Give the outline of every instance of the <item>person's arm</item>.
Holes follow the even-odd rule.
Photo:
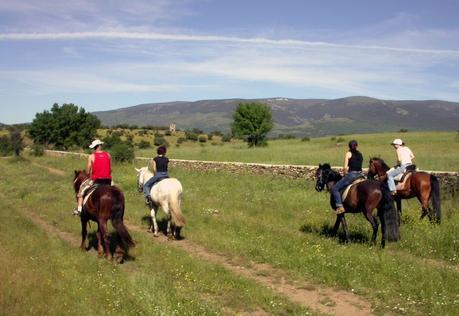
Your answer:
[[[345,156],[343,172],[344,175],[348,173],[349,165],[349,159],[350,159],[352,155],[351,152],[347,152]]]
[[[415,158],[415,157],[414,153],[410,150],[410,156],[413,161]]]
[[[91,175],[92,170],[92,166],[94,158],[94,156],[92,153],[88,158],[86,170],[89,175]]]
[[[401,164],[402,158],[401,160],[400,153],[400,152],[397,148],[396,152],[397,156],[397,166],[400,166]]]
[[[148,166],[151,172],[152,171],[154,173],[156,173],[156,163],[154,159],[151,159],[149,163],[149,166]]]

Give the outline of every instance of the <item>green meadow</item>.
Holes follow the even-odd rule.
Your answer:
[[[317,313],[249,277],[238,275],[219,264],[192,254],[177,246],[181,241],[159,243],[146,233],[148,213],[141,194],[137,193],[135,167],[141,167],[141,162],[114,165],[114,178],[126,196],[126,220],[142,230],[131,232],[138,245],[131,252],[132,258],[122,265],[116,265],[88,254],[35,224],[27,214],[34,214],[56,229],[78,239],[80,232],[79,219],[70,215],[76,201],[71,186],[73,170],[85,168],[85,160],[74,157],[31,157],[26,154],[24,159],[0,159],[0,218],[1,255],[0,315],[46,314],[50,315],[77,314],[105,315],[110,314],[139,315],[230,315],[243,314],[304,315]],[[419,221],[420,207],[416,200],[405,201],[400,242],[388,244],[385,250],[370,246],[371,228],[361,214],[347,216],[352,241],[347,245],[340,242],[341,236],[333,237],[328,235],[336,217],[329,209],[327,193],[315,193],[313,182],[258,175],[237,175],[227,172],[204,172],[174,168],[169,172],[183,183],[184,190],[183,211],[188,223],[182,232],[186,241],[235,262],[242,267],[267,264],[293,282],[302,282],[339,289],[356,294],[371,305],[372,312],[377,315],[456,315],[459,307],[459,227],[458,196],[442,200],[443,220],[440,225],[430,224],[427,220]],[[302,143],[299,139],[270,141],[268,147],[249,149],[239,142],[220,145],[188,143],[170,147],[169,154],[171,158],[301,164],[315,164],[326,161],[339,166],[349,138],[357,138],[365,155],[379,155],[390,161],[395,154],[388,144],[397,134],[342,136],[346,141],[339,145],[328,137]],[[405,133],[403,138],[416,154],[418,165],[424,169],[458,170],[458,144],[453,133]],[[140,156],[153,156],[153,148],[136,153]],[[63,176],[48,171],[47,167],[64,171]]]
[[[389,145],[394,138],[402,138],[406,145],[410,147],[416,156],[415,162],[422,170],[446,170],[455,171],[459,170],[459,132],[409,132],[407,133],[391,133],[348,135],[330,137],[312,138],[307,142],[300,139],[268,140],[268,147],[254,148],[247,148],[246,144],[241,141],[233,141],[229,143],[222,143],[218,137],[205,143],[185,142],[177,146],[174,137],[165,137],[171,144],[168,155],[172,158],[218,161],[232,161],[283,164],[312,165],[328,162],[335,166],[342,165],[348,141],[355,138],[359,143],[359,149],[363,154],[367,163],[370,156],[377,156],[382,158],[390,165],[395,165],[396,157],[393,147]],[[149,157],[155,154],[154,148],[137,150],[136,155]]]

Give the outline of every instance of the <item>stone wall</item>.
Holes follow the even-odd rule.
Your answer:
[[[241,174],[249,173],[254,174],[279,176],[291,179],[297,179],[314,180],[317,166],[305,165],[288,165],[270,164],[252,163],[230,162],[202,161],[196,160],[192,160],[170,159],[171,167],[177,166],[185,169],[207,171],[226,171]],[[442,191],[442,195],[447,196],[455,195],[459,190],[459,172],[443,171],[426,171],[438,177],[441,184]],[[87,156],[87,154],[58,151],[46,150],[47,155],[68,155]],[[151,158],[144,157],[135,157],[138,162],[144,161],[145,166]],[[342,171],[342,167],[332,167],[338,171]]]

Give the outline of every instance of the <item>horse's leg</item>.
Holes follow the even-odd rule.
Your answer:
[[[86,250],[86,246],[85,243],[87,235],[87,223],[88,221],[86,217],[82,214],[80,220],[81,218],[82,234],[82,239],[80,247],[81,251]]]
[[[172,238],[171,227],[171,216],[168,203],[166,202],[165,202],[161,204],[161,206],[163,210],[167,216],[168,219],[167,224],[167,232],[166,232],[168,239],[170,239]]]
[[[372,210],[366,207],[364,214],[366,218],[370,223],[372,227],[372,231],[373,230],[371,242],[371,243],[373,247],[376,243],[376,240],[378,228],[378,224],[375,218],[372,214]]]
[[[101,235],[103,242],[104,249],[105,251],[105,255],[108,260],[111,260],[112,258],[111,252],[110,249],[110,240],[108,234],[107,223],[107,219],[102,219],[100,225]]]
[[[337,215],[335,223],[332,231],[332,235],[335,236],[336,236],[337,232],[339,228],[339,226],[341,222],[341,217],[344,215],[340,214],[338,215]]]
[[[400,227],[401,222],[402,210],[401,198],[397,197],[395,199],[397,210],[399,216],[398,217],[398,224]]]
[[[381,214],[378,208],[378,216],[380,220],[381,224],[381,232],[382,236],[381,241],[381,248],[383,249],[385,248],[386,236],[386,225],[385,221],[384,214]]]
[[[430,221],[432,221],[432,215],[431,210],[429,206],[429,201],[428,197],[424,196],[420,193],[417,196],[418,199],[421,204],[422,207],[420,219],[421,220],[427,215]]]
[[[96,232],[97,238],[97,250],[99,257],[102,257],[104,252],[103,246],[102,243],[102,239],[103,237],[101,233],[101,226],[99,220],[97,223],[98,227],[97,234]]]
[[[157,209],[158,208],[154,207],[151,209],[150,216],[151,214],[151,219],[150,232],[152,232],[153,233],[155,237],[157,237],[159,236],[158,229],[158,225],[156,219],[156,215]]]
[[[344,213],[339,215],[341,215],[341,222],[343,226],[345,234],[345,243],[348,243],[349,239],[349,232],[347,222],[345,218]]]

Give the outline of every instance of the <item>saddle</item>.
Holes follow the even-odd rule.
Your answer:
[[[342,194],[342,201],[346,201],[345,200],[351,188],[352,187],[356,185],[361,182],[365,181],[367,179],[363,176],[361,176],[356,179],[342,191],[341,196]]]
[[[397,182],[403,182],[408,174],[412,173],[412,172],[416,171],[417,168],[416,165],[411,165],[407,167],[405,172],[394,177],[394,181]]]
[[[83,197],[83,206],[86,204],[90,197],[94,192],[96,189],[100,187],[111,186],[111,184],[109,184],[95,183],[91,186],[84,192]]]

